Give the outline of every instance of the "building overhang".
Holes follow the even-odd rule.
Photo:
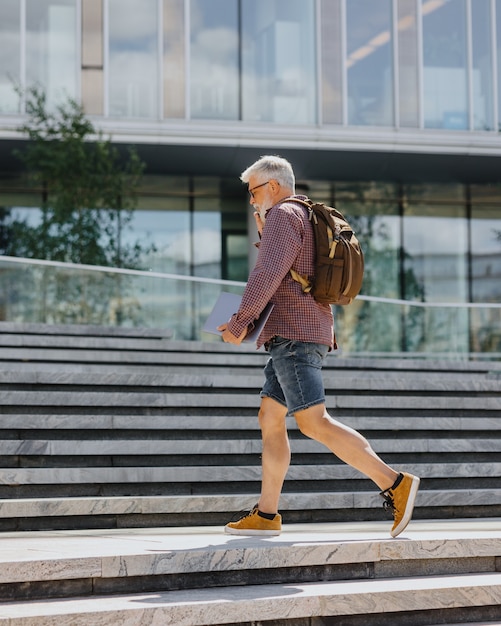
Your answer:
[[[156,123],[132,121],[94,119],[94,124],[106,137],[110,136],[119,149],[125,152],[128,146],[134,145],[147,166],[147,173],[158,174],[235,177],[252,162],[264,154],[280,154],[292,162],[298,179],[325,180],[384,180],[400,182],[442,182],[487,183],[501,182],[501,137],[498,133],[458,131],[337,127],[286,127],[259,123],[254,125],[232,122],[202,122]],[[26,141],[15,128],[22,122],[20,117],[15,126],[13,118],[3,119],[0,124],[0,171],[9,172],[20,170],[20,163],[13,155],[13,150],[22,148]]]

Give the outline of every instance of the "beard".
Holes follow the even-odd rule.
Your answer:
[[[259,213],[260,218],[264,226],[267,211],[274,205],[268,194],[266,194],[263,199],[261,203],[255,206],[255,210]]]

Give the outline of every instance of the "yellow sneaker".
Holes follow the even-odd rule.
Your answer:
[[[385,501],[383,505],[385,509],[391,510],[394,518],[394,523],[390,533],[392,537],[397,537],[407,526],[411,519],[420,482],[419,478],[407,473],[401,473],[394,485],[390,488],[380,493]]]
[[[224,532],[228,534],[241,535],[254,535],[275,536],[280,534],[281,530],[281,515],[277,513],[272,519],[268,519],[260,514],[256,504],[252,510],[237,521],[228,523],[224,528]]]

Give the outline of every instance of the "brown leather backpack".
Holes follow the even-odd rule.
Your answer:
[[[364,270],[364,256],[359,242],[352,228],[341,212],[322,203],[315,203],[295,198],[290,198],[294,201],[306,206],[313,229],[315,240],[316,252],[314,276],[310,277],[300,275],[291,269],[292,278],[300,283],[304,293],[311,293],[318,302],[339,305],[348,305],[359,293],[362,285]]]

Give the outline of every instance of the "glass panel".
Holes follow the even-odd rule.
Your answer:
[[[472,49],[473,69],[472,78],[473,100],[474,130],[493,130],[493,105],[491,27],[490,0],[477,0],[471,3],[472,11]]]
[[[148,118],[158,118],[158,32],[157,23],[158,13],[156,0],[109,0],[109,116]]]
[[[424,121],[427,128],[437,128],[467,130],[469,126],[467,63],[466,14],[465,0],[443,0],[439,2],[431,0],[421,0],[423,17],[423,55],[424,59],[423,78]]]
[[[164,0],[163,5],[163,70],[164,78],[163,89],[164,109],[163,114],[165,118],[185,118],[185,75],[186,71],[185,54],[184,0]]]
[[[474,302],[501,302],[501,201],[491,204],[477,204],[473,202],[472,208],[471,231],[472,279],[472,298]]]
[[[379,125],[390,126],[394,124],[393,87],[392,17],[392,0],[380,0],[376,3],[372,0],[351,0],[346,3],[347,33],[348,104],[348,124],[353,125]]]
[[[398,17],[398,55],[399,89],[399,111],[401,127],[419,127],[419,91],[418,86],[419,82],[418,71],[419,64],[418,53],[417,12],[417,6],[415,0],[401,0],[397,3]]]
[[[465,203],[447,204],[429,200],[426,204],[408,200],[405,206],[403,228],[403,246],[406,299],[427,302],[465,302],[468,298],[467,258],[468,239]],[[412,316],[407,319],[406,338],[407,350],[426,349],[433,352],[443,350],[442,337],[448,334],[447,326],[451,323],[451,309],[432,308],[426,311],[422,309],[415,309]],[[457,339],[467,343],[458,349],[468,350],[468,313],[466,309],[463,316],[455,319]],[[423,328],[434,329],[430,335],[425,334]],[[435,336],[436,346],[430,343],[430,336]],[[436,195],[440,195],[440,189]]]
[[[191,117],[195,119],[222,119],[235,120],[239,118],[239,25],[238,4],[232,0],[191,0],[191,50],[190,67]]]
[[[347,218],[354,229],[364,251],[365,269],[362,295],[395,298],[400,298],[400,220],[396,186],[392,184],[364,183],[337,183],[335,187],[336,195],[336,206]],[[379,303],[356,301],[348,307],[338,307],[336,317],[345,332],[343,350],[356,351],[374,350],[384,352],[401,350],[402,342],[402,327],[401,312],[398,307],[382,307]]]
[[[4,0],[0,5],[0,41],[2,42],[0,48],[0,114],[11,113],[17,113],[19,110],[19,98],[15,91],[14,87],[21,84],[20,55],[20,4],[18,0]]]
[[[343,120],[342,75],[342,35],[341,4],[340,0],[322,0],[321,5],[322,79],[322,124],[342,124]]]
[[[78,74],[76,62],[76,0],[26,0],[26,76],[27,86],[39,85],[46,91],[48,106],[53,106],[69,97],[76,98],[76,78]]]
[[[244,121],[273,122],[287,124],[314,124],[316,120],[316,42],[314,16],[315,3],[311,0],[242,0],[242,25],[243,33],[242,68],[243,94],[242,103]]]

